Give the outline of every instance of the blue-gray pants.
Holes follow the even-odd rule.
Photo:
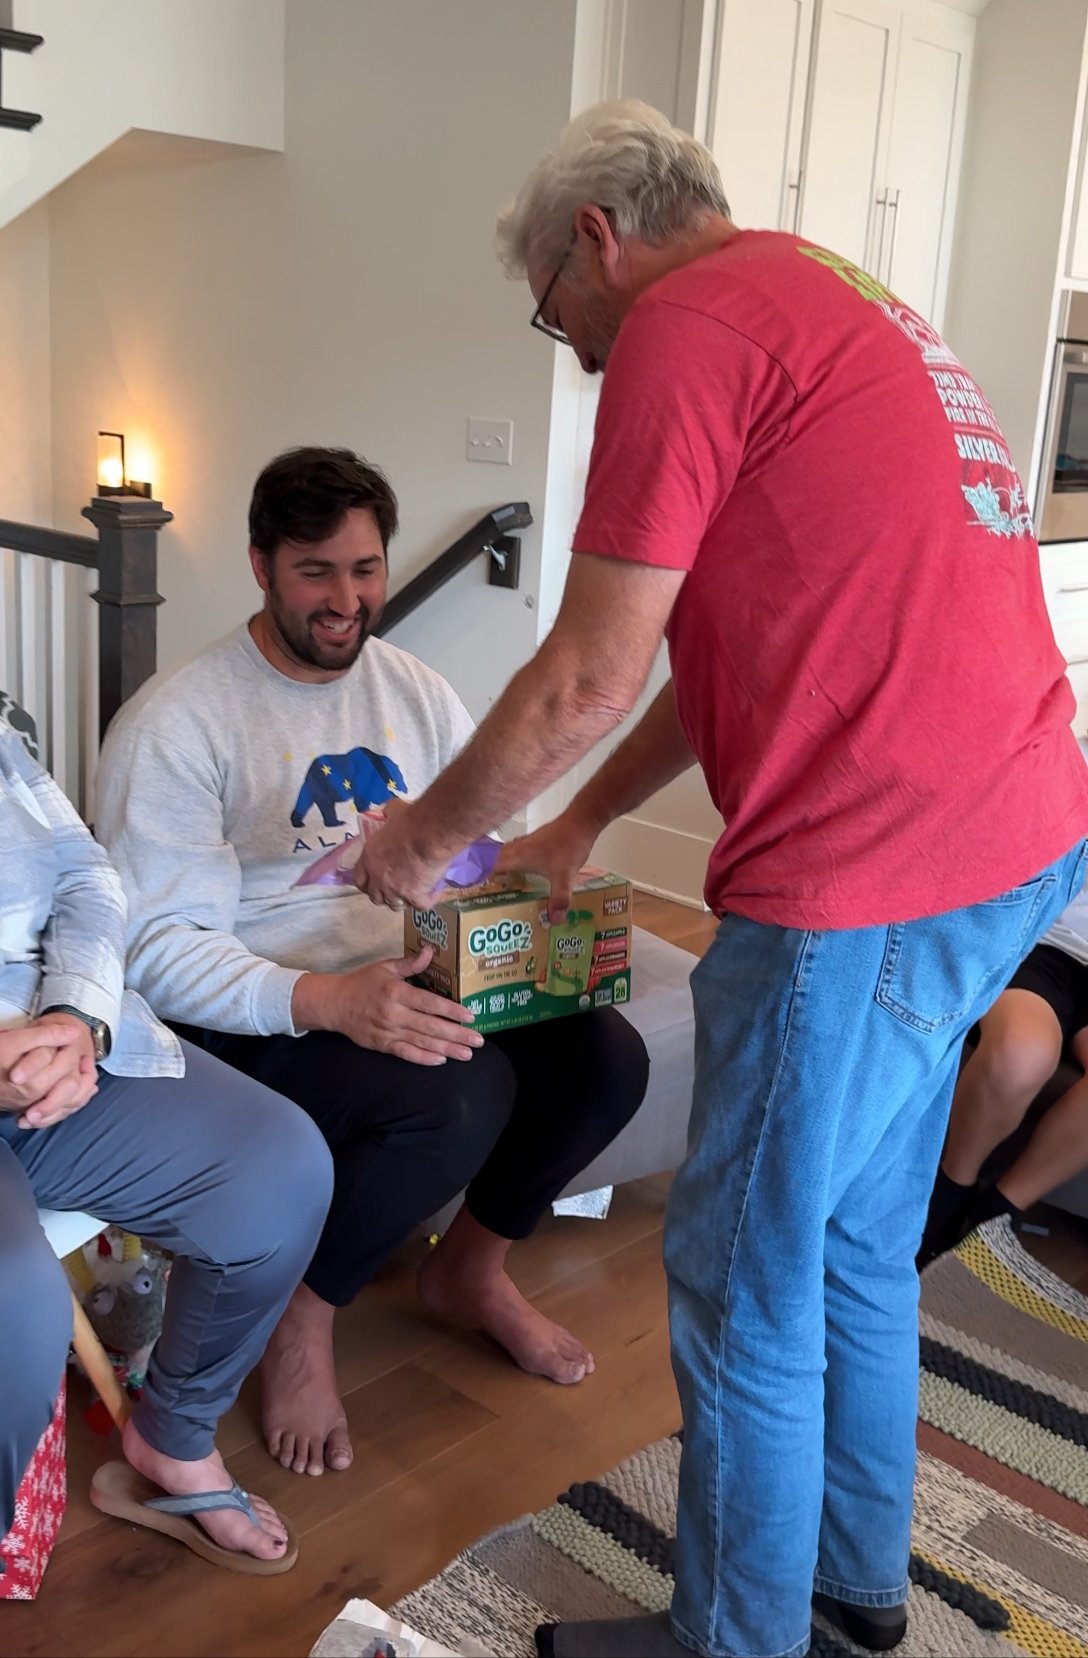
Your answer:
[[[12,1115],[0,1114],[0,1398],[4,1406],[0,1445],[0,1538],[13,1520],[15,1491],[52,1410],[72,1330],[67,1279],[37,1220],[37,1207],[83,1210],[154,1241],[175,1254],[162,1330],[133,1419],[145,1441],[169,1456],[192,1461],[210,1453],[218,1421],[252,1370],[313,1253],[331,1198],[332,1162],[322,1135],[302,1111],[287,1100],[186,1043],[186,1076],[180,1079],[100,1077],[100,1091],[84,1109],[50,1129],[19,1131]]]

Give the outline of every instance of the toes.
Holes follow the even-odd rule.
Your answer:
[[[353,1452],[346,1425],[339,1425],[331,1430],[325,1448],[325,1461],[328,1467],[335,1471],[344,1471],[353,1463]]]
[[[281,1437],[279,1460],[280,1465],[286,1469],[290,1469],[293,1465],[295,1458],[295,1435],[285,1432]]]
[[[313,1471],[314,1458],[312,1452],[312,1442],[307,1438],[296,1438],[295,1447],[295,1455],[291,1466],[293,1471],[298,1474]]]
[[[255,1551],[259,1550],[264,1557],[273,1557],[283,1551],[287,1543],[287,1535],[281,1523],[276,1530],[261,1526],[253,1540],[252,1546]]]
[[[550,1371],[551,1378],[561,1385],[574,1385],[582,1381],[587,1373],[587,1363],[583,1360],[556,1363]]]
[[[594,1357],[580,1341],[567,1331],[557,1326],[554,1354],[556,1365],[552,1373],[556,1381],[566,1385],[577,1384],[596,1369]]]
[[[265,1499],[251,1495],[249,1500],[257,1516],[261,1531],[282,1543],[288,1539],[285,1524],[278,1512]]]
[[[277,1430],[269,1432],[266,1436],[266,1444],[269,1452],[273,1459],[279,1461],[283,1436],[282,1431]]]
[[[287,1541],[285,1536],[275,1537],[261,1530],[257,1536],[250,1551],[259,1558],[270,1559],[276,1558],[283,1553],[286,1547]]]

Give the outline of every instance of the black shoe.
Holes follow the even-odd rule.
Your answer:
[[[834,1606],[844,1631],[859,1645],[873,1651],[888,1651],[897,1646],[905,1636],[907,1628],[907,1610],[904,1604],[886,1608],[866,1607],[835,1600]]]
[[[554,1631],[558,1625],[552,1623],[538,1625],[535,1631],[535,1642],[538,1658],[554,1658]]]

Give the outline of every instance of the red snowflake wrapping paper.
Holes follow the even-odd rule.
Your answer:
[[[66,1505],[66,1391],[63,1379],[52,1421],[40,1440],[28,1465],[16,1495],[15,1517],[11,1529],[0,1541],[0,1556],[6,1568],[0,1575],[0,1599],[31,1600],[36,1598],[57,1538]]]

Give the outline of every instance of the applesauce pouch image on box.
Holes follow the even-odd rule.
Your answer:
[[[427,943],[433,951],[432,961],[417,981],[469,1008],[474,1014],[474,1028],[485,1034],[630,1000],[631,945],[631,900],[629,882],[606,871],[588,868],[580,873],[565,922],[550,927],[547,918],[548,885],[534,876],[503,875],[457,893],[445,892],[429,910],[409,909],[405,917],[405,950],[411,954]]]
[[[592,910],[570,909],[564,923],[554,925],[549,929],[548,952],[548,972],[544,987],[548,994],[554,996],[582,996],[588,992],[596,937],[596,918]]]

